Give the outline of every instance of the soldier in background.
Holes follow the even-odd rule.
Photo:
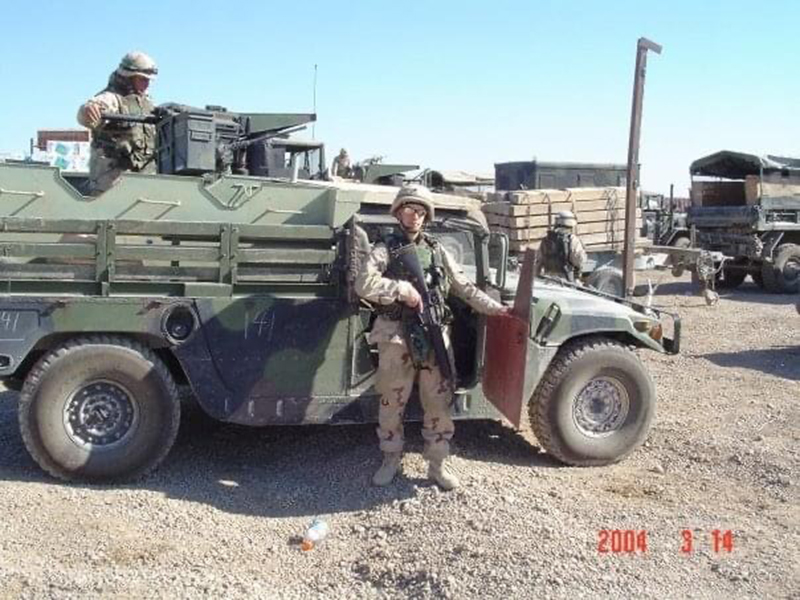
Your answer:
[[[147,55],[141,52],[130,52],[124,56],[116,70],[110,75],[107,87],[80,107],[77,116],[78,123],[92,130],[92,138],[90,162],[90,189],[93,194],[103,193],[114,185],[122,172],[129,171],[148,173],[156,173],[155,154],[156,132],[154,124],[103,122],[102,115],[107,112],[135,115],[147,115],[153,111],[154,106],[147,92],[150,83],[158,73],[156,63]]]
[[[429,461],[428,477],[446,491],[459,486],[458,478],[444,467],[454,430],[451,409],[454,391],[450,381],[444,378],[437,364],[431,344],[420,352],[409,351],[407,321],[403,319],[403,311],[422,309],[422,298],[410,280],[410,274],[397,258],[397,249],[413,243],[431,293],[439,295],[442,307],[449,293],[459,297],[477,312],[490,315],[507,314],[509,309],[485,294],[470,281],[448,251],[432,237],[423,232],[423,226],[435,218],[431,191],[421,186],[404,186],[398,193],[391,207],[391,214],[399,221],[402,234],[391,236],[375,245],[355,282],[355,291],[362,298],[373,304],[378,316],[369,335],[369,342],[378,346],[379,358],[376,387],[380,395],[378,437],[384,457],[382,465],[373,477],[373,484],[380,486],[388,485],[399,470],[404,442],[403,417],[406,405],[416,379],[424,415],[422,433],[425,443],[424,457]],[[449,335],[444,330],[445,343],[450,354]],[[441,321],[446,325],[451,315],[446,315]]]
[[[339,153],[332,162],[331,173],[332,177],[349,178],[351,174],[351,165],[350,158],[346,149],[342,148]]]
[[[571,211],[562,211],[556,214],[554,226],[547,234],[540,244],[536,260],[535,273],[547,275],[566,279],[571,282],[579,281],[587,258],[586,252],[580,240],[574,230],[577,224],[577,220]]]

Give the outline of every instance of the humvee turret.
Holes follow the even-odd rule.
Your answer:
[[[366,340],[373,314],[352,292],[353,277],[366,251],[364,237],[373,241],[395,226],[387,211],[396,189],[343,182],[291,180],[236,174],[151,175],[125,174],[112,189],[96,197],[80,195],[53,167],[0,164],[0,243],[4,251],[0,263],[0,381],[19,392],[19,423],[24,443],[36,462],[51,475],[68,480],[121,480],[138,476],[156,467],[172,447],[180,419],[179,387],[189,388],[206,414],[221,421],[255,426],[310,423],[343,424],[376,420],[378,399],[374,389],[375,353]],[[678,352],[679,321],[670,340],[664,333],[670,317],[652,309],[553,281],[533,280],[529,262],[516,293],[514,317],[482,318],[454,300],[453,344],[458,375],[453,411],[456,418],[507,419],[517,427],[526,412],[541,445],[561,461],[576,465],[598,465],[620,460],[645,439],[655,410],[655,387],[632,348]],[[481,214],[459,198],[436,195],[438,220],[430,228],[484,290],[503,287],[509,245],[503,236],[490,235]]]

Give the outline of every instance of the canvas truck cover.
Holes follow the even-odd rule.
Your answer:
[[[792,175],[800,176],[800,159],[770,155],[759,156],[752,154],[723,150],[696,160],[690,165],[690,175],[697,176],[719,177],[729,179],[743,179],[749,175],[759,175],[764,173],[787,172]]]

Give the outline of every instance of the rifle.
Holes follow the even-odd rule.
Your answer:
[[[393,255],[405,268],[411,275],[411,282],[422,298],[422,310],[403,307],[404,319],[410,320],[412,324],[420,328],[433,349],[436,363],[444,379],[454,388],[454,376],[446,346],[442,329],[442,317],[444,313],[441,296],[430,291],[427,286],[422,268],[417,255],[414,243],[404,245],[392,250]],[[414,351],[413,340],[409,340],[412,357]]]
[[[562,266],[566,280],[571,282],[575,282],[575,270],[570,260],[570,250],[571,234],[563,234],[559,236],[562,246],[561,251],[563,259],[562,262]]]

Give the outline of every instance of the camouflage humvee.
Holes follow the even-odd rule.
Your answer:
[[[373,240],[395,224],[387,214],[395,189],[324,181],[289,181],[241,175],[221,175],[216,177],[126,174],[114,188],[97,197],[82,196],[52,167],[0,164],[0,216],[3,256],[0,265],[0,380],[20,392],[19,423],[26,448],[44,470],[64,480],[120,480],[138,476],[156,467],[172,447],[180,419],[179,387],[190,388],[203,410],[216,420],[254,426],[315,423],[344,424],[376,420],[375,353],[365,340],[373,315],[352,293],[353,276],[365,252],[363,231]],[[515,317],[483,318],[454,300],[453,341],[459,384],[453,408],[455,418],[507,419],[516,427],[526,412],[541,445],[559,459],[572,465],[602,465],[625,457],[645,439],[655,410],[655,387],[632,348],[678,352],[679,321],[672,340],[664,336],[664,316],[657,311],[564,284],[532,279],[529,267],[521,278],[515,301]],[[431,229],[484,288],[502,287],[506,276],[507,240],[490,235],[479,211],[470,210],[463,198],[436,195],[438,220]]]

